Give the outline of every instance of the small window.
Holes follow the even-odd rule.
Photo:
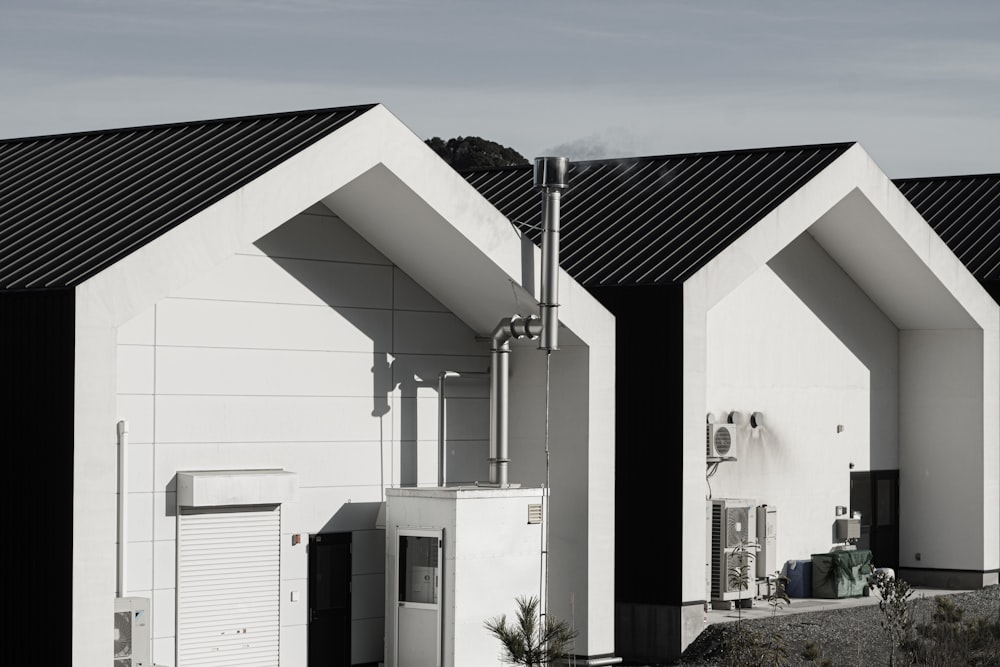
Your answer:
[[[399,565],[399,601],[429,604],[437,604],[438,577],[439,573],[438,555],[439,539],[435,537],[400,535],[398,559]]]

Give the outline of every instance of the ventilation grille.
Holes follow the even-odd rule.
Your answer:
[[[722,517],[723,507],[719,504],[713,504],[712,511],[711,550],[712,557],[711,574],[711,595],[713,599],[719,599],[724,591],[723,587],[724,583],[722,575],[722,558],[724,557],[722,545]]]
[[[733,507],[731,508],[726,508],[726,548],[733,548],[749,542],[748,537],[748,529],[749,509],[745,507]]]
[[[540,524],[543,520],[543,511],[542,504],[528,504],[528,524]]]
[[[708,424],[706,436],[706,455],[709,457],[724,457],[729,455],[734,441],[735,431],[735,425],[731,424]]]
[[[753,545],[756,541],[755,501],[750,499],[714,499],[711,503],[711,524],[709,532],[709,543],[711,565],[709,579],[709,595],[712,600],[732,600],[747,597],[747,591],[731,586],[729,580],[731,571],[751,564],[754,558]],[[752,550],[748,552],[734,553],[742,545]]]
[[[120,658],[130,659],[132,654],[132,626],[131,621],[132,611],[125,611],[115,612],[114,617],[114,653],[116,667],[119,663],[117,659]],[[124,664],[130,664],[126,662]]]

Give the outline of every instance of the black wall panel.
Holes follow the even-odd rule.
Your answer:
[[[680,284],[656,286],[588,287],[589,291],[616,316],[616,602],[652,604],[681,604],[681,508],[683,484],[682,410],[683,392],[683,288]],[[665,537],[666,547],[659,545],[658,535]]]
[[[73,436],[74,398],[74,294],[72,290],[0,292],[0,440],[4,465],[3,495],[5,596],[13,613],[6,635],[20,647],[51,665],[71,665],[71,645],[68,634],[71,625],[74,443]],[[108,638],[111,655],[111,620],[109,599]]]

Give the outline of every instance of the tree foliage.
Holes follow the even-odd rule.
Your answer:
[[[474,136],[468,137],[458,137],[446,140],[436,137],[426,140],[426,144],[456,170],[464,170],[479,167],[502,167],[528,164],[528,160],[515,150],[492,141]]]

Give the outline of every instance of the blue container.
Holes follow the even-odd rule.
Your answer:
[[[791,560],[786,562],[783,573],[788,579],[785,590],[790,598],[808,598],[812,597],[812,561],[811,560]]]

